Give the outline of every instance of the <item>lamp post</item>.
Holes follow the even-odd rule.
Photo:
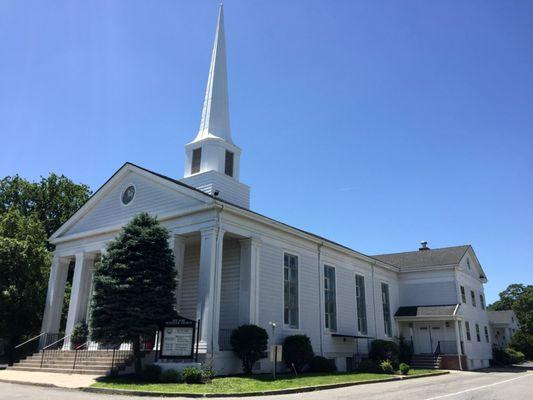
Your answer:
[[[276,373],[277,355],[277,347],[275,343],[275,333],[276,323],[271,321],[269,324],[272,328],[272,336],[273,348],[271,352],[273,355],[273,378],[275,381],[276,377]]]

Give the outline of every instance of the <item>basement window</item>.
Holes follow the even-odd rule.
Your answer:
[[[200,172],[201,161],[202,149],[198,148],[193,150],[192,154],[191,173],[192,174],[194,174]]]

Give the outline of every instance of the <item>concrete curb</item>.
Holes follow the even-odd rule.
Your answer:
[[[108,394],[163,397],[211,398],[244,397],[290,394],[316,391],[339,388],[361,385],[387,382],[445,375],[451,373],[448,371],[441,371],[436,373],[425,374],[405,376],[393,376],[384,378],[365,381],[346,382],[313,386],[275,390],[238,393],[173,393],[153,391],[140,391],[124,389],[113,389],[93,387],[87,387],[78,389],[85,392]]]

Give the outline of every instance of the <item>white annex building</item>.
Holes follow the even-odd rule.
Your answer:
[[[442,367],[471,369],[489,366],[492,345],[483,287],[487,279],[472,247],[468,245],[430,250],[424,242],[421,248],[411,252],[370,256],[259,214],[250,209],[250,187],[239,181],[241,149],[234,143],[230,128],[223,12],[221,6],[219,16],[199,131],[192,141],[185,145],[186,159],[184,177],[180,179],[171,178],[127,162],[49,239],[55,247],[42,328],[43,333],[56,334],[63,331],[60,322],[69,265],[74,265],[71,298],[64,333],[68,336],[77,322],[86,320],[90,311],[93,266],[111,241],[131,218],[142,211],[155,215],[171,233],[170,243],[174,253],[178,285],[176,307],[180,315],[195,320],[200,319],[199,348],[201,359],[212,359],[218,374],[239,372],[240,364],[231,351],[229,339],[232,330],[241,324],[252,323],[264,327],[270,335],[270,344],[281,344],[287,335],[301,333],[310,336],[315,353],[334,359],[339,370],[351,369],[368,352],[368,342],[374,338],[396,340],[401,335],[412,342],[418,365],[438,364]],[[259,370],[270,371],[270,362],[266,358],[257,365]],[[275,338],[271,334],[271,321],[276,323]]]

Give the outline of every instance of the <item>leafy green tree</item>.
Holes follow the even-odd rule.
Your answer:
[[[50,264],[50,256],[46,248],[46,237],[45,232],[40,222],[35,215],[24,216],[19,210],[13,208],[8,211],[0,214],[0,337],[6,340],[6,349],[8,362],[13,362],[16,357],[13,347],[39,331],[41,322],[41,315],[43,311]]]
[[[94,276],[94,290],[90,326],[92,340],[115,345],[126,342],[132,342],[135,364],[136,374],[142,373],[139,343],[141,338],[151,337],[161,325],[177,316],[174,306],[176,282],[173,255],[168,245],[168,231],[160,225],[156,218],[142,212],[125,226],[116,239],[110,243],[100,263],[96,265]]]
[[[500,299],[487,307],[490,310],[498,311],[505,310],[511,310],[514,304],[518,298],[522,295],[526,288],[526,286],[522,284],[511,284],[503,291],[499,293]]]
[[[91,194],[90,188],[83,184],[77,184],[63,175],[59,176],[51,172],[48,177],[41,177],[40,182],[29,182],[18,175],[5,177],[0,182],[0,213],[13,209],[17,209],[24,215],[35,214],[42,223],[47,236],[51,236],[64,222],[87,201]]]
[[[513,310],[517,316],[522,329],[531,334],[533,334],[533,285],[512,284],[499,294],[500,299],[488,307],[489,310]]]

